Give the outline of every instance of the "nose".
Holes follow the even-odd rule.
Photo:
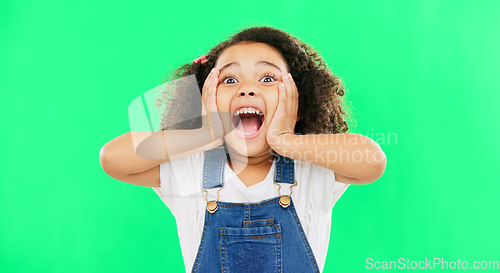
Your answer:
[[[239,89],[238,87],[235,94],[237,97],[244,98],[244,97],[251,98],[256,97],[260,95],[260,89],[258,85],[256,83],[249,79],[242,79],[239,85]]]
[[[239,91],[238,94],[238,96],[243,97],[247,96],[251,96],[251,97],[255,95],[255,92],[253,91]]]

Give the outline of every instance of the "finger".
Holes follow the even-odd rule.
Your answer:
[[[270,128],[268,132],[271,134],[275,133],[276,129],[276,126],[278,126],[279,120],[282,116],[283,118],[283,113],[282,113],[285,106],[286,97],[285,88],[284,84],[281,81],[278,86],[278,102],[277,107],[273,116],[270,124]]]
[[[208,87],[211,82],[212,77],[213,73],[213,69],[209,74],[205,80],[204,84],[202,88],[202,110],[202,115],[207,115],[207,108],[206,104],[208,100],[207,101],[208,94],[208,90],[207,92]]]
[[[209,103],[211,107],[212,111],[217,111],[216,102],[216,95],[218,80],[218,73],[215,69],[212,73],[212,77],[208,83],[209,83],[209,85],[207,93],[208,93],[207,96],[208,100],[207,103]]]
[[[211,77],[212,77],[210,80],[209,95],[213,95],[215,96],[217,84],[218,84],[218,70],[215,68],[214,68],[211,73]]]
[[[286,102],[286,88],[284,84],[285,83],[280,83],[278,88],[279,90],[279,100],[278,107],[280,107],[280,104],[285,104]]]
[[[289,88],[289,81],[288,74],[286,74],[282,76],[282,82],[285,88],[284,90],[288,98],[290,95],[288,90]]]
[[[205,92],[207,108],[207,116],[209,124],[209,126],[211,129],[210,134],[211,132],[212,141],[215,140],[215,135],[214,130],[218,129],[214,128],[214,124],[215,120],[212,120],[216,117],[215,116],[213,112],[216,112],[216,105],[214,101],[214,87],[215,83],[214,83],[217,78],[215,75],[214,69],[212,69],[209,75],[210,75],[205,82],[207,86]]]
[[[213,68],[211,72],[210,72],[205,80],[204,84],[202,88],[202,97],[204,104],[206,101],[208,91],[207,90],[211,82],[211,81],[213,74]]]
[[[291,74],[290,75],[289,80],[290,78],[290,84],[292,88],[292,97],[294,98],[298,98],[298,90],[294,80]]]
[[[291,99],[293,102],[293,110],[296,111],[297,111],[298,105],[298,97],[299,97],[298,93],[298,89],[293,78],[290,73],[289,81],[290,79],[291,93]]]
[[[207,100],[206,102],[209,114],[211,113],[218,112],[216,100],[216,95],[218,80],[218,72],[216,68],[214,68],[211,72],[211,77],[207,82],[208,85],[207,90]]]
[[[291,74],[289,72],[286,77],[285,88],[286,86],[287,96],[291,99],[292,99],[294,94],[293,93],[293,82],[291,78]]]
[[[286,97],[288,101],[287,105],[286,103],[286,108],[285,110],[287,113],[288,114],[292,112],[293,111],[292,106],[293,108],[293,103],[291,103],[291,100],[293,100],[292,85],[291,87],[290,74],[288,73],[284,75],[284,84]]]

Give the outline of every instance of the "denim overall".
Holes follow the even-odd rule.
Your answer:
[[[302,273],[313,272],[320,272],[317,262],[298,218],[291,196],[281,196],[254,203],[232,203],[213,201],[207,202],[207,208],[201,241],[193,267],[192,272],[254,273],[269,272],[298,272]],[[219,188],[219,192],[223,187],[223,177],[227,153],[225,149],[220,147],[205,152],[202,189],[209,195],[205,189]],[[277,182],[296,185],[294,177],[294,160],[275,153],[275,171],[274,178],[275,184],[281,187]]]

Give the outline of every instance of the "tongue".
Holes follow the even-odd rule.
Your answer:
[[[238,128],[240,131],[248,134],[249,133],[254,133],[259,130],[260,123],[257,117],[241,117],[241,121],[239,123]]]

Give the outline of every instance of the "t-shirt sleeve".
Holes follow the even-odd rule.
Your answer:
[[[335,176],[334,172],[330,170],[325,168],[327,173],[328,173],[328,181],[333,182],[334,184],[331,201],[329,205],[332,210],[336,202],[343,194],[346,190],[348,188],[349,184],[339,182],[335,180]]]
[[[203,163],[203,158],[204,152],[198,153],[168,161],[160,164],[160,187],[153,188],[174,215],[176,210],[175,205],[175,198],[185,198],[191,195],[201,193],[201,182]]]
[[[301,162],[310,168],[310,174],[311,180],[309,183],[310,189],[308,190],[312,191],[310,195],[315,201],[317,206],[325,210],[332,210],[335,204],[345,191],[349,185],[341,182],[335,181],[335,175],[333,171],[327,168],[317,165],[309,163]]]

